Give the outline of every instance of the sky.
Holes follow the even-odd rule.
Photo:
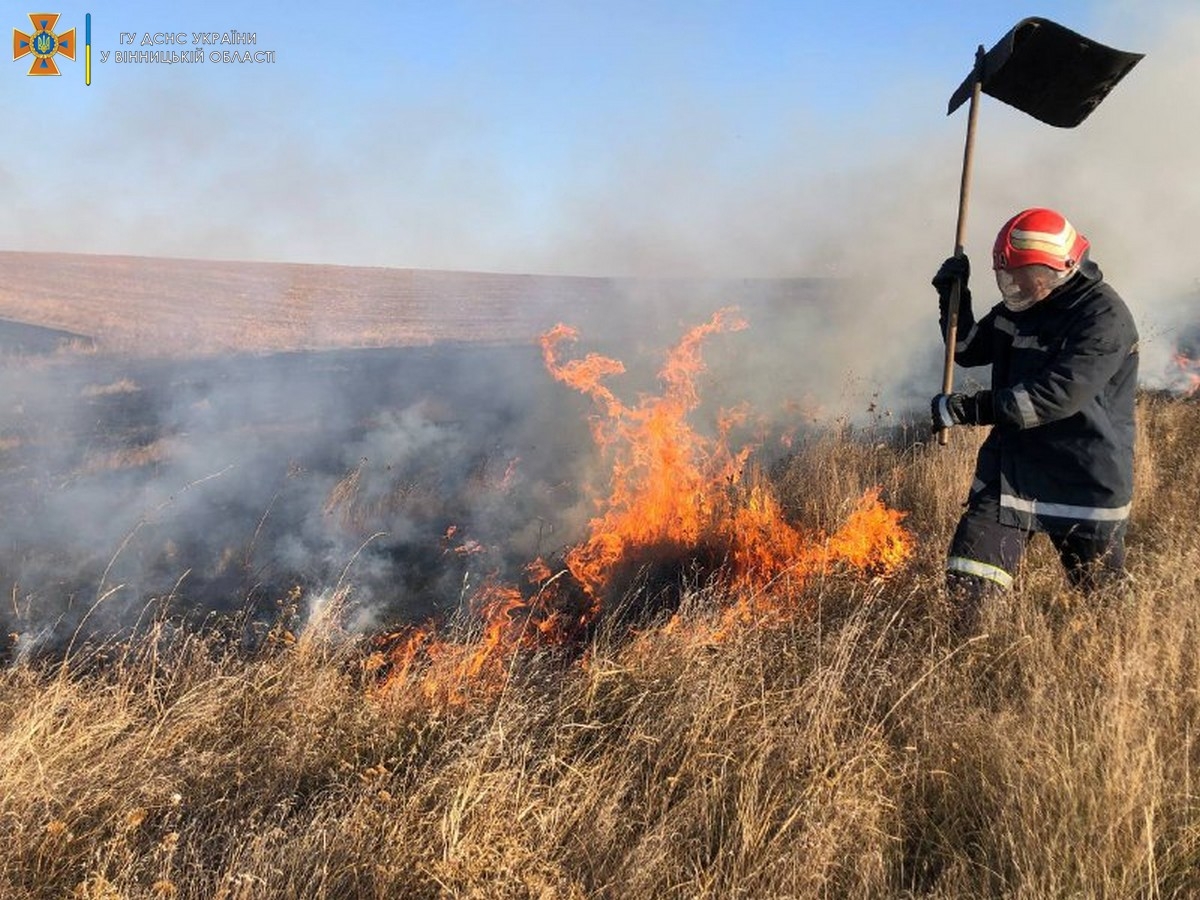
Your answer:
[[[938,231],[924,258],[925,269],[952,241],[965,111],[947,119],[945,100],[969,70],[977,44],[990,46],[1024,15],[1039,14],[1122,49],[1145,50],[1166,40],[1187,5],[1080,0],[895,3],[735,0],[477,0],[361,3],[341,9],[326,4],[219,2],[60,4],[59,32],[74,26],[82,43],[85,13],[92,13],[92,83],[85,86],[83,54],[60,63],[61,78],[27,77],[28,60],[7,60],[0,75],[0,101],[10,113],[0,149],[0,249],[594,275],[709,275],[758,276],[843,274],[863,252],[855,244],[866,220],[926,208],[907,229]],[[271,63],[119,64],[105,50],[190,50],[194,32],[254,32],[254,50],[275,53]],[[982,111],[977,181],[989,179],[988,141],[1004,153],[993,127],[1021,146],[1051,129],[989,102]],[[1137,98],[1122,88],[1097,113],[1117,120]],[[183,47],[142,45],[145,34],[186,33]],[[10,27],[30,31],[26,8],[9,6]],[[985,205],[984,239],[993,235],[1000,213]],[[1087,147],[1087,135],[1071,139],[1070,155]]]

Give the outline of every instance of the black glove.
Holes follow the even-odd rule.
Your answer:
[[[973,395],[959,393],[941,394],[934,397],[931,402],[931,412],[932,428],[935,433],[956,425],[989,425],[995,423],[991,391],[981,391]]]
[[[931,282],[940,295],[948,292],[953,282],[957,279],[965,288],[969,280],[970,274],[970,266],[969,259],[966,254],[950,256],[943,262]]]
[[[960,285],[960,307],[969,307],[971,296],[968,285],[970,273],[970,265],[968,257],[964,254],[949,257],[943,263],[931,281],[938,294],[941,317],[944,332],[947,317],[950,295],[953,284],[957,281]]]

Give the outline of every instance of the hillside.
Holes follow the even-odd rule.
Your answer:
[[[41,253],[0,252],[0,320],[56,331],[39,342],[27,330],[0,327],[0,345],[71,340],[106,352],[175,358],[249,352],[421,346],[439,342],[525,342],[566,316],[589,330],[639,327],[621,317],[667,306],[681,319],[717,305],[744,305],[767,310],[814,299],[821,283],[809,279],[708,281],[618,279],[460,272]],[[657,314],[639,325],[651,328]]]

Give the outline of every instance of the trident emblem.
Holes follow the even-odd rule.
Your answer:
[[[14,28],[13,41],[13,58],[16,60],[30,54],[34,55],[29,75],[61,75],[54,58],[58,54],[74,62],[75,56],[75,28],[60,35],[55,33],[54,28],[59,18],[59,14],[43,13],[30,13],[29,17],[35,31],[32,35],[26,34]]]

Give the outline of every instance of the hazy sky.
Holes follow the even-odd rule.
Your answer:
[[[92,12],[92,84],[85,87],[83,52],[56,78],[27,78],[28,58],[3,64],[0,99],[9,115],[0,151],[0,248],[508,271],[595,274],[821,274],[832,245],[861,260],[865,248],[846,245],[879,217],[934,232],[922,271],[951,244],[965,110],[947,119],[945,100],[969,69],[977,43],[990,46],[1024,15],[1040,14],[1122,49],[1150,50],[1167,40],[1190,4],[1046,0],[1036,5],[1008,0],[843,3],[691,0],[463,0],[335,5],[207,2],[61,4],[59,31],[75,26],[82,44],[85,13]],[[996,156],[1032,141],[1051,142],[1051,155],[1092,154],[1087,164],[1102,169],[1109,163],[1086,134],[1092,121],[1136,112],[1137,96],[1123,85],[1069,141],[1044,135],[1051,128],[984,101],[977,178],[987,187]],[[275,63],[118,64],[101,51],[194,49],[141,46],[143,34],[231,30],[256,33],[255,51],[275,50]],[[1000,195],[994,212],[985,199],[977,235],[986,244],[1002,211],[1025,199]],[[19,5],[7,25],[28,32],[29,18]],[[135,46],[121,46],[121,32],[137,34]],[[1130,85],[1151,75],[1135,69]]]

